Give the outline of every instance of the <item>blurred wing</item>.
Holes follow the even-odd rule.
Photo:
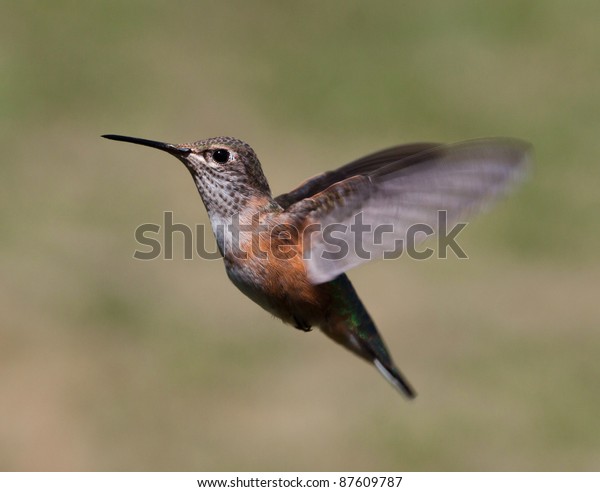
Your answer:
[[[317,284],[329,281],[349,269],[362,263],[401,251],[406,243],[407,235],[413,225],[423,229],[422,225],[437,233],[439,211],[447,211],[447,231],[466,217],[483,209],[524,177],[529,159],[530,146],[525,142],[509,139],[481,139],[427,149],[394,162],[375,166],[364,175],[356,175],[334,184],[317,194],[291,205],[287,212],[304,218],[304,226],[319,224],[319,229],[311,231],[310,236],[304,238],[304,257],[311,282]],[[418,234],[412,241],[426,239],[426,234]]]
[[[373,153],[351,162],[336,170],[324,172],[307,180],[290,192],[278,196],[273,199],[283,208],[286,209],[291,205],[305,198],[310,197],[325,190],[332,185],[353,176],[360,175],[365,175],[373,172],[377,169],[395,162],[399,165],[402,162],[406,162],[406,165],[411,165],[409,161],[403,161],[406,157],[420,153],[440,146],[440,144],[432,143],[414,143],[389,148]]]

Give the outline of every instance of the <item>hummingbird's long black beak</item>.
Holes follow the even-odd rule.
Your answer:
[[[181,147],[173,144],[156,141],[134,137],[110,134],[102,135],[103,138],[119,141],[127,142],[146,146],[165,151],[176,156],[185,156],[192,152],[192,149],[185,147]]]

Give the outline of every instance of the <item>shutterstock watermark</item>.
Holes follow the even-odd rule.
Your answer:
[[[339,260],[351,255],[362,260],[369,260],[377,258],[396,259],[404,254],[416,260],[424,260],[434,257],[441,259],[448,258],[450,251],[456,258],[465,259],[469,257],[457,242],[457,237],[468,224],[461,222],[449,227],[447,211],[439,210],[434,224],[416,223],[404,228],[394,224],[378,224],[374,226],[365,222],[362,212],[357,214],[348,222],[333,223],[325,225],[314,223],[301,227],[293,223],[274,223],[271,215],[256,213],[242,218],[236,214],[226,222],[217,224],[214,233],[217,238],[217,244],[215,248],[212,228],[203,224],[197,224],[192,228],[186,224],[175,222],[171,211],[163,212],[163,224],[140,224],[135,231],[135,238],[139,246],[132,256],[138,260],[173,259],[175,255],[175,244],[183,250],[176,255],[188,261],[196,257],[208,260],[221,259],[226,252],[241,260],[251,257],[261,260],[269,259],[269,255],[278,260],[288,260],[300,255],[307,260],[317,255],[326,260]],[[434,234],[437,240],[436,248],[418,246]],[[177,235],[181,240],[175,241]]]
[[[431,258],[446,259],[450,251],[458,259],[468,259],[467,255],[458,243],[457,237],[468,224],[463,222],[454,224],[450,227],[446,210],[439,210],[435,224],[416,223],[404,228],[394,224],[378,224],[374,226],[365,222],[362,212],[357,214],[348,222],[333,223],[325,225],[314,223],[301,227],[297,224],[273,222],[271,215],[256,213],[242,218],[236,215],[212,228],[203,224],[197,224],[192,228],[186,224],[175,222],[172,211],[164,211],[162,224],[147,223],[137,226],[134,236],[139,247],[132,256],[138,260],[174,259],[175,237],[180,234],[181,241],[176,241],[182,249],[180,257],[189,261],[195,257],[207,260],[221,259],[226,252],[243,261],[251,257],[261,260],[268,259],[271,254],[275,259],[288,260],[300,255],[306,261],[318,254],[322,259],[336,261],[352,255],[362,260],[368,260],[378,258],[395,259],[405,254],[412,259],[423,260]],[[437,238],[437,248],[419,247],[421,243],[433,236]],[[213,234],[217,239],[217,247],[209,245],[214,245]]]

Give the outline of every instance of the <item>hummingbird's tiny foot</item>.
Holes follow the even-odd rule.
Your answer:
[[[298,329],[305,332],[309,332],[312,331],[312,326],[305,321],[301,319],[296,316],[293,316],[294,321],[295,325],[293,326]]]

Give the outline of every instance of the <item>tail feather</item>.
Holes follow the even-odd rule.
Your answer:
[[[373,362],[375,366],[378,370],[385,378],[388,382],[392,384],[395,388],[404,394],[407,398],[413,399],[416,397],[416,393],[412,387],[408,382],[404,376],[394,367],[390,369],[386,368],[378,359],[374,359]]]
[[[327,322],[321,326],[322,331],[335,341],[374,365],[378,370],[393,386],[407,397],[413,399],[417,394],[395,365],[376,327],[346,275],[342,274],[330,283],[332,296],[332,303]]]

